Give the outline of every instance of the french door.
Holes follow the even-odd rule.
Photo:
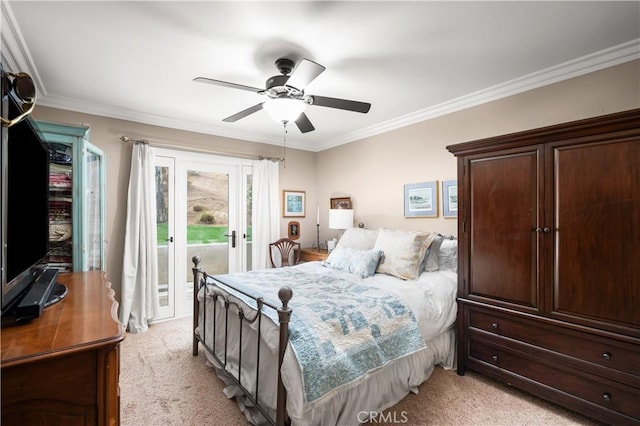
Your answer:
[[[158,296],[160,304],[160,314],[154,321],[190,315],[192,311],[193,283],[192,258],[199,255],[201,268],[211,274],[222,274],[250,269],[250,216],[252,167],[248,160],[236,159],[155,148],[156,156],[156,190],[158,249]]]

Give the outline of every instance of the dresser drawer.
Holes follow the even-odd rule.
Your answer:
[[[514,339],[557,352],[586,361],[634,375],[640,375],[640,347],[611,339],[605,339],[595,335],[544,324],[537,321],[528,321],[524,319],[516,319],[507,315],[488,312],[468,308],[469,327],[475,329]]]
[[[603,408],[624,414],[640,421],[640,405],[638,401],[640,389],[593,376],[559,365],[548,364],[541,362],[542,358],[480,340],[471,339],[468,343],[468,356],[472,361],[476,360],[492,366],[535,381],[597,405]]]

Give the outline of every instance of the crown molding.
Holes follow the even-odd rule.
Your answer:
[[[586,74],[634,60],[640,59],[640,38],[625,43],[530,74],[427,108],[353,132],[348,133],[339,137],[325,140],[317,148],[317,152],[390,131],[451,113],[486,103]]]
[[[5,70],[26,72],[31,76],[36,86],[37,104],[41,106],[112,118],[181,130],[207,134],[222,137],[269,144],[281,146],[283,141],[279,138],[270,139],[256,138],[255,133],[232,131],[213,125],[205,125],[201,123],[145,113],[140,111],[117,108],[102,104],[57,96],[48,93],[40,76],[8,2],[1,0],[0,5],[1,20],[0,25],[1,32],[0,45],[1,59]],[[304,149],[308,150],[308,148],[291,144],[290,148]]]
[[[37,97],[46,96],[46,91],[35,65],[24,40],[20,32],[14,16],[8,3],[4,0],[0,1],[0,27],[1,31],[0,40],[1,61],[5,64],[5,69],[15,72],[19,71],[26,72],[31,76],[36,88]]]
[[[232,131],[218,126],[201,124],[201,122],[177,119],[170,117],[147,113],[139,111],[89,102],[85,102],[70,98],[49,95],[40,99],[38,104],[41,106],[77,112],[80,113],[110,118],[179,130],[187,131],[212,135],[214,136],[253,142],[282,146],[282,138],[277,138],[271,139],[259,138],[253,133],[234,130]],[[295,148],[292,144],[290,147]]]
[[[634,60],[640,59],[640,38],[533,73],[424,109],[333,138],[324,140],[312,148],[291,141],[290,148],[318,152],[448,114],[596,71]],[[0,50],[7,69],[28,72],[36,85],[39,105],[170,128],[281,146],[282,140],[275,138],[271,139],[257,138],[252,132],[232,131],[216,126],[135,111],[60,97],[48,94],[19,29],[9,5],[5,0],[0,0],[2,20],[0,26],[2,30]]]

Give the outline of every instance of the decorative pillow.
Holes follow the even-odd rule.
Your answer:
[[[438,253],[438,269],[442,271],[448,271],[457,272],[457,239],[448,238],[443,240]]]
[[[338,246],[330,253],[324,264],[331,268],[357,274],[364,278],[374,275],[382,254],[381,250],[359,250],[347,247],[342,247]]]
[[[420,268],[425,252],[429,245],[427,241],[430,237],[430,233],[426,232],[398,231],[393,231],[385,229],[380,229],[375,245],[373,249],[382,251],[384,254],[379,264],[376,272],[391,275],[406,280],[416,280],[421,272]]]
[[[337,247],[346,247],[361,250],[369,250],[373,248],[378,235],[378,230],[359,228],[348,228],[338,242]]]
[[[438,234],[434,239],[430,245],[428,253],[424,258],[422,265],[422,270],[429,272],[433,272],[438,270],[438,254],[440,250],[440,247],[444,239],[442,235]]]

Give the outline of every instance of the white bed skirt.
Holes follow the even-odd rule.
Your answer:
[[[430,377],[436,365],[446,369],[455,369],[455,330],[451,328],[427,342],[426,348],[402,358],[397,359],[357,380],[328,393],[321,398],[310,403],[305,403],[301,375],[298,363],[290,347],[286,352],[282,370],[284,384],[287,391],[287,411],[293,425],[357,425],[366,421],[372,416],[398,403],[410,392],[417,393],[417,387]],[[236,397],[241,410],[250,424],[264,424],[268,422],[243,394],[236,384],[228,377],[230,371],[237,377],[237,348],[229,347],[227,354],[227,363],[226,372],[208,352],[207,359],[212,367],[216,368],[217,375],[227,386],[223,392],[229,398]],[[271,416],[275,417],[277,378],[277,355],[264,344],[261,353],[260,385],[259,400],[270,412]],[[250,348],[256,344],[248,341],[256,337],[245,327],[243,332],[242,385],[253,392],[255,388],[255,350]],[[216,351],[220,357],[224,341],[222,335],[216,335],[217,344]],[[213,339],[211,331],[207,331],[206,342],[211,345]],[[397,418],[410,418],[411,413],[396,413]]]

